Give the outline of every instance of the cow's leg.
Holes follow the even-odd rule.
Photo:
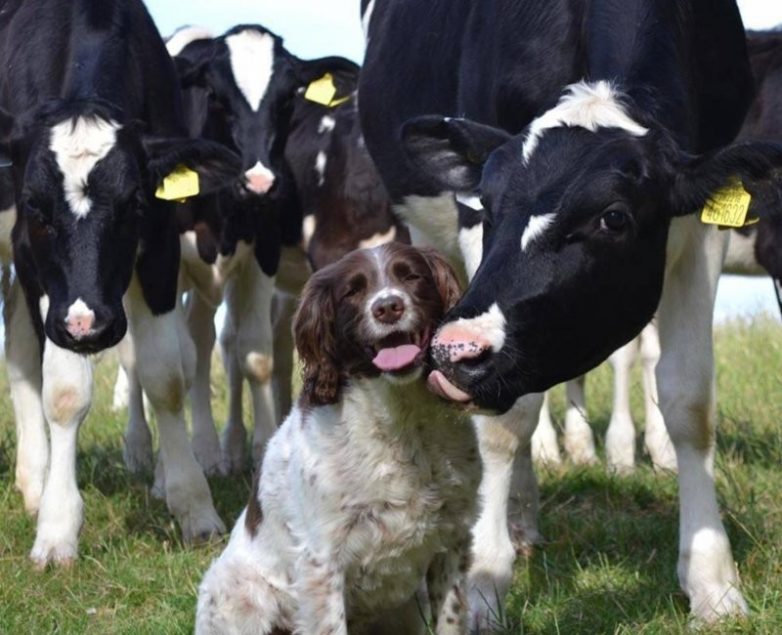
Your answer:
[[[720,517],[714,482],[715,421],[715,392],[712,341],[712,314],[717,282],[721,269],[725,238],[712,228],[683,226],[683,230],[692,232],[691,240],[667,276],[658,316],[662,355],[657,370],[661,409],[676,452],[679,475],[680,525],[679,581],[690,599],[692,614],[706,621],[712,621],[724,615],[747,612],[747,606],[738,588],[738,578],[729,542]],[[673,223],[696,222],[688,219]]]
[[[639,340],[637,337],[610,355],[610,362],[613,368],[613,406],[611,419],[606,434],[606,452],[608,464],[610,468],[620,473],[632,471],[635,465],[635,428],[632,418],[630,405],[631,371],[637,357],[639,348]]]
[[[513,481],[514,463],[517,450],[525,449],[528,458],[530,441],[538,420],[544,396],[536,394],[520,398],[508,413],[497,417],[478,416],[474,417],[483,467],[483,474],[480,487],[481,507],[480,516],[473,529],[473,559],[468,580],[468,596],[471,626],[487,630],[500,613],[498,602],[502,602],[510,584],[516,552],[509,530],[508,505]],[[537,500],[532,504],[528,497],[537,495],[537,488],[531,488],[529,482],[526,505],[522,505],[522,525],[537,536]],[[526,476],[534,479],[534,473],[527,469]]]
[[[129,331],[117,347],[120,361],[120,368],[127,380],[127,389],[128,423],[124,439],[123,456],[125,464],[130,473],[136,475],[146,475],[152,470],[153,462],[153,455],[152,438],[147,421],[142,388],[138,378],[135,354],[132,337]]]
[[[540,465],[561,465],[561,458],[557,438],[557,434],[552,421],[549,404],[549,396],[546,392],[540,414],[539,421],[531,440],[531,453],[533,462]]]
[[[226,301],[234,318],[236,329],[236,358],[243,376],[248,381],[251,393],[254,419],[254,428],[252,452],[255,465],[259,461],[267,442],[276,429],[276,423],[271,381],[273,365],[273,357],[271,313],[275,279],[264,274],[254,259],[248,261],[226,288]]]
[[[30,556],[37,567],[44,568],[49,562],[59,565],[71,564],[77,556],[79,531],[83,520],[83,502],[77,486],[76,473],[76,458],[78,429],[89,409],[92,398],[93,379],[92,364],[88,358],[58,347],[47,339],[44,345],[42,398],[45,416],[48,422],[51,442],[51,458],[39,510],[36,537]]]
[[[14,280],[5,300],[5,335],[6,357],[10,390],[14,411],[17,440],[15,479],[16,486],[22,494],[26,511],[33,516],[38,512],[43,491],[49,456],[49,449],[41,395],[42,383],[40,345],[32,323],[27,304],[18,281]]]
[[[142,295],[138,283],[134,280],[127,295],[128,314],[132,328],[139,378],[156,414],[164,469],[166,500],[168,507],[179,523],[186,541],[198,541],[223,532],[225,528],[214,509],[206,479],[193,453],[184,418],[184,402],[187,389],[195,368],[195,352],[185,322],[180,304],[171,312],[158,316],[152,315]]]
[[[660,344],[656,324],[652,322],[641,332],[641,351],[645,404],[645,446],[656,468],[675,472],[677,468],[675,451],[660,410],[655,371],[660,358]]]
[[[220,443],[213,418],[211,404],[211,386],[210,382],[211,358],[216,336],[214,324],[215,307],[209,304],[196,290],[191,290],[186,309],[189,330],[194,342],[196,351],[196,366],[195,377],[189,393],[192,417],[192,445],[196,458],[207,474],[212,475],[222,471],[223,465]]]
[[[564,446],[572,462],[577,465],[594,464],[597,460],[593,433],[586,417],[585,384],[585,376],[566,382],[566,392],[567,406],[565,418],[565,431]]]
[[[230,304],[226,311],[225,318],[219,339],[221,356],[226,374],[228,390],[228,417],[222,436],[223,469],[226,474],[240,473],[245,467],[246,433],[243,421],[243,378],[236,351],[236,327]]]
[[[125,410],[129,405],[129,380],[126,372],[122,365],[119,365],[114,385],[112,401],[111,412],[119,413]]]
[[[274,337],[273,345],[274,351],[273,386],[276,413],[280,421],[286,417],[292,406],[292,380],[294,361],[294,343],[292,331],[292,323],[297,304],[296,297],[281,291],[276,291],[273,303]]]

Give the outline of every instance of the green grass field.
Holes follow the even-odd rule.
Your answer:
[[[35,572],[26,558],[33,542],[34,522],[24,514],[21,498],[13,486],[14,430],[5,372],[0,377],[0,633],[184,633],[192,631],[196,587],[201,575],[222,544],[198,548],[184,547],[163,503],[150,498],[146,483],[132,480],[125,471],[121,454],[124,417],[113,414],[109,408],[115,365],[109,357],[98,365],[96,402],[81,432],[78,480],[84,496],[86,517],[81,539],[81,560],[72,569]],[[654,473],[645,457],[634,475],[627,477],[610,476],[603,467],[580,469],[566,468],[541,474],[541,529],[548,542],[528,560],[520,559],[504,617],[506,633],[675,633],[689,629],[687,603],[676,582],[677,509],[675,478]],[[782,329],[774,320],[763,319],[721,327],[716,334],[719,385],[718,488],[725,520],[752,615],[745,620],[723,624],[705,633],[782,633],[782,445]],[[602,367],[588,379],[589,416],[601,442],[609,417],[611,371]],[[240,478],[211,480],[216,507],[230,524],[247,500],[250,472]],[[221,376],[215,376],[215,412],[218,420],[224,420],[225,392]],[[636,377],[634,412],[638,421],[642,415],[640,385]],[[554,415],[561,418],[564,398],[560,389],[554,399]]]

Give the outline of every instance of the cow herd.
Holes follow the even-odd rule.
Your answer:
[[[282,38],[260,25],[238,25],[221,35],[187,26],[163,41],[141,0],[8,0],[0,11],[0,233],[8,372],[17,431],[16,484],[38,525],[30,557],[38,568],[75,561],[84,506],[76,482],[76,438],[93,400],[92,354],[117,346],[122,367],[115,402],[129,410],[123,457],[130,472],[155,474],[155,486],[189,542],[205,541],[227,529],[213,506],[206,475],[243,473],[248,451],[242,404],[245,384],[252,398],[252,464],[266,466],[222,560],[234,563],[210,572],[199,600],[199,623],[205,633],[240,624],[261,632],[344,632],[368,612],[405,607],[425,577],[437,633],[489,630],[509,587],[516,553],[537,543],[537,487],[531,459],[561,460],[543,393],[558,383],[569,382],[565,448],[574,462],[596,461],[593,438],[583,414],[583,375],[610,357],[616,371],[614,412],[606,443],[608,463],[620,472],[634,466],[635,431],[628,411],[629,368],[640,351],[647,395],[646,445],[656,466],[678,471],[680,508],[678,577],[695,617],[708,621],[747,611],[717,502],[714,480],[715,402],[712,320],[717,281],[724,267],[743,273],[768,272],[782,299],[781,216],[782,122],[782,34],[745,32],[734,0],[484,0],[361,0],[366,52],[363,68],[339,56],[304,61],[286,49]],[[226,370],[229,415],[220,438],[211,408],[210,367],[216,341]],[[701,219],[701,209],[745,201],[737,229],[727,233]],[[263,598],[231,597],[254,556],[264,562]],[[423,444],[377,445],[385,423]],[[293,404],[294,346],[304,366],[303,395]],[[155,463],[145,398],[157,422],[160,450]],[[293,576],[285,555],[314,547]],[[339,558],[320,543],[338,540],[352,547]],[[214,313],[225,303],[225,323],[216,334]],[[259,551],[281,550],[273,563]],[[381,375],[391,388],[366,383]],[[479,489],[475,456],[483,466]]]

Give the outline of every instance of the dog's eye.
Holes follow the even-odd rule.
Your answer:
[[[417,281],[422,279],[422,275],[412,272],[408,274],[407,274],[404,279],[405,282],[412,282]]]
[[[355,296],[361,290],[356,286],[353,286],[346,288],[342,295],[343,299],[346,299]]]

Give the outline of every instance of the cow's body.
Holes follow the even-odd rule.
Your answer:
[[[713,483],[713,376],[711,316],[726,236],[700,224],[693,214],[731,175],[765,180],[780,159],[777,148],[746,146],[728,149],[716,159],[693,162],[687,154],[709,152],[730,142],[739,129],[752,92],[740,16],[734,2],[505,2],[394,2],[376,0],[363,6],[368,47],[360,92],[362,122],[369,147],[398,211],[446,252],[461,254],[474,276],[466,294],[435,337],[433,387],[445,397],[493,411],[506,411],[524,394],[515,407],[527,415],[480,419],[481,447],[487,464],[483,484],[490,496],[476,528],[473,609],[478,622],[486,619],[481,602],[508,583],[513,554],[504,525],[505,500],[514,450],[527,446],[538,408],[529,394],[585,372],[640,332],[658,306],[662,353],[657,373],[663,413],[677,452],[681,489],[680,580],[695,614],[706,619],[744,610],[728,541],[720,520]],[[460,193],[463,205],[457,208],[453,196]],[[473,197],[480,190],[484,205]]]
[[[185,390],[192,368],[192,344],[181,328],[176,291],[179,254],[174,205],[154,199],[156,188],[177,165],[184,164],[198,173],[202,191],[215,190],[238,170],[237,158],[217,145],[185,139],[176,75],[152,21],[141,2],[36,0],[6,3],[0,25],[0,59],[5,70],[0,87],[4,138],[11,151],[18,218],[13,233],[14,263],[25,298],[13,297],[7,316],[7,355],[19,438],[17,480],[29,512],[38,512],[38,530],[31,556],[38,565],[69,562],[76,557],[78,533],[82,520],[82,503],[76,483],[75,464],[77,430],[91,404],[92,366],[85,353],[100,351],[121,339],[128,323],[140,334],[133,353],[141,381],[157,413],[162,447],[174,466],[166,471],[167,503],[181,525],[186,539],[200,538],[224,530],[211,502],[208,486],[188,444],[182,409]],[[45,421],[50,425],[51,455],[46,440]]]

